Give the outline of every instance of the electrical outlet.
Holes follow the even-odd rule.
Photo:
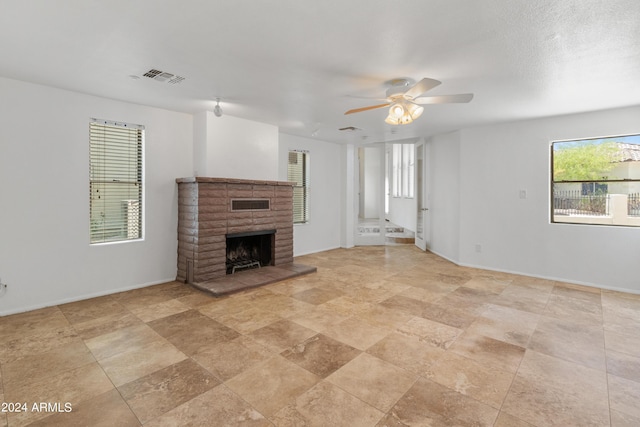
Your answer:
[[[2,283],[2,279],[0,277],[0,297],[4,296],[4,295],[7,291],[8,285],[4,283]]]
[[[527,197],[527,190],[520,190],[519,193],[519,198],[522,199],[526,199]]]
[[[475,246],[475,250],[477,253],[481,253],[482,249],[481,245],[480,244],[476,244]]]

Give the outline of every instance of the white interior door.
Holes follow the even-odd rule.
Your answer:
[[[429,146],[423,139],[415,144],[415,158],[416,164],[415,173],[416,193],[417,201],[416,206],[417,210],[416,221],[415,244],[422,250],[428,250],[430,245],[430,220],[429,207],[430,185],[428,169],[430,164]]]

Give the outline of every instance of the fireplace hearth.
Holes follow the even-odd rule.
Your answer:
[[[268,283],[316,271],[314,267],[293,264],[293,182],[244,180],[221,178],[196,177],[177,179],[178,187],[178,256],[176,280],[185,282],[218,295]]]

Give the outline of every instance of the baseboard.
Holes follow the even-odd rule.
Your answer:
[[[564,278],[526,273],[510,270],[494,268],[489,268],[484,266],[462,263],[457,263],[459,266],[499,272],[535,278],[539,279],[548,280],[572,284],[607,290],[640,295],[640,290],[615,287],[593,283]]]
[[[332,250],[339,249],[342,247],[340,246],[334,246],[336,247],[331,247],[323,249],[320,249],[312,251],[307,252],[299,253],[294,254],[294,258],[297,257],[301,256],[310,255],[318,253]]]
[[[457,265],[461,265],[458,261],[451,258],[438,252],[431,249],[428,249],[428,251],[440,257]]]
[[[551,276],[538,275],[534,274],[511,270],[495,268],[490,268],[485,266],[473,264],[463,263],[459,262],[436,251],[429,250],[434,254],[451,262],[459,266],[464,267],[493,271],[517,275],[547,280],[562,282],[572,284],[607,290],[640,295],[640,290],[608,286],[594,283],[575,280]]]
[[[139,284],[126,287],[118,288],[102,292],[98,292],[71,297],[40,304],[18,308],[0,312],[0,317],[11,315],[54,306],[80,301],[93,298],[100,297],[126,291],[142,288],[159,284],[175,281],[175,277],[167,279],[149,282],[143,284]]]

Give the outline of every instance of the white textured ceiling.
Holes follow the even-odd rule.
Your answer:
[[[432,135],[483,124],[640,104],[640,0],[184,0],[180,1],[152,0],[2,0],[0,4],[0,76],[48,85],[94,95],[190,113],[213,109],[218,96],[225,114],[280,126],[281,132],[335,142],[377,142]],[[345,116],[347,110],[378,102],[357,97],[384,98],[385,82],[401,77],[416,81],[426,76],[443,82],[427,95],[474,92],[475,98],[470,104],[426,105],[424,115],[408,126],[385,125],[386,108]],[[170,86],[144,77],[134,80],[152,67],[185,77],[182,83]],[[336,129],[352,125],[363,130],[346,134]]]

